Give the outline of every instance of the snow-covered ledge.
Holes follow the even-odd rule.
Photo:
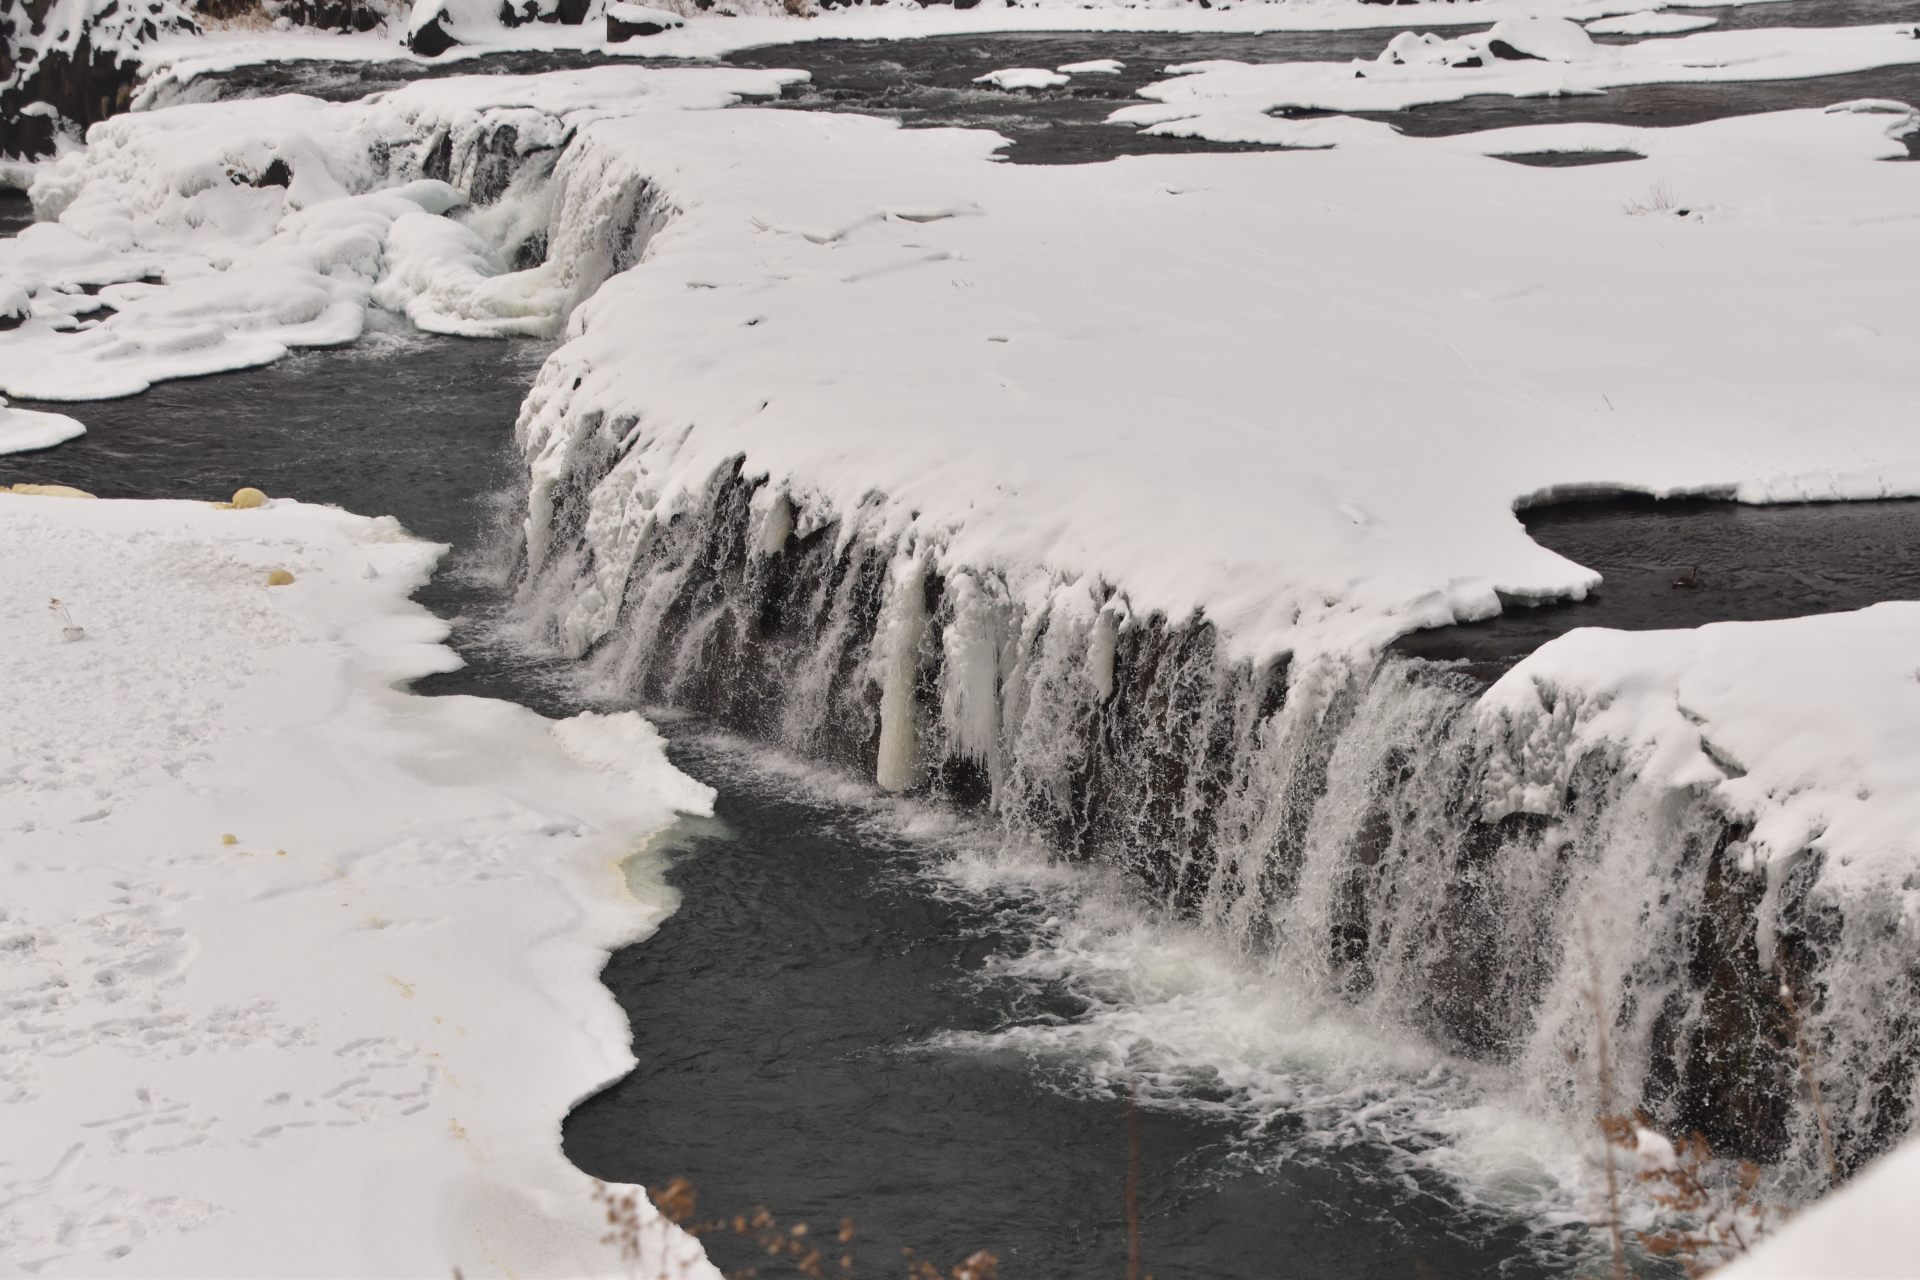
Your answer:
[[[81,501],[0,493],[0,652],[6,653],[8,733],[0,750],[0,850],[7,886],[0,922],[0,1274],[96,1275],[119,1263],[148,1276],[313,1274],[362,1276],[625,1274],[587,1180],[560,1154],[560,1122],[571,1103],[629,1069],[628,1025],[597,976],[608,949],[647,933],[673,906],[663,885],[635,898],[621,867],[680,811],[708,810],[711,794],[667,764],[652,728],[633,714],[554,721],[494,699],[410,696],[395,684],[456,665],[440,622],[408,600],[441,551],[385,521],[284,501],[248,511],[179,502]],[[712,1275],[695,1244],[663,1223],[649,1237],[678,1275]]]

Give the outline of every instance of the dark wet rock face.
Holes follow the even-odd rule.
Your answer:
[[[681,21],[663,13],[652,12],[642,18],[610,11],[606,18],[606,38],[611,43],[623,43],[631,39],[654,36],[684,25]]]
[[[419,56],[430,58],[439,56],[460,43],[447,31],[445,15],[443,11],[409,32],[406,43],[409,50]]]
[[[7,139],[0,152],[30,158],[51,154],[63,122],[82,128],[127,108],[132,96],[135,67],[107,50],[96,50],[85,34],[71,53],[57,49],[24,64],[24,77],[17,86],[0,91],[0,131]],[[28,108],[49,105],[57,115]]]

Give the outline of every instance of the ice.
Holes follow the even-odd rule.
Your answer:
[[[652,728],[632,713],[553,722],[500,700],[408,695],[398,685],[459,663],[442,642],[447,626],[408,600],[442,551],[383,521],[283,500],[249,511],[188,502],[70,501],[0,492],[0,651],[7,654],[8,733],[0,747],[0,825],[6,848],[0,1085],[8,1135],[0,1177],[0,1264],[40,1276],[285,1274],[598,1276],[630,1275],[616,1250],[604,1247],[594,1184],[560,1153],[560,1120],[574,1101],[630,1069],[629,1027],[597,975],[610,949],[648,933],[674,904],[669,890],[637,898],[619,868],[681,811],[709,812],[712,794],[671,767]],[[695,1243],[662,1223],[648,1228],[644,1271],[713,1278]],[[270,569],[290,572],[291,585],[268,587]]]

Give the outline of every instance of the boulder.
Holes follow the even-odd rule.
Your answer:
[[[606,39],[608,43],[621,43],[633,38],[654,36],[684,26],[684,20],[678,15],[665,10],[629,3],[620,2],[607,5],[606,13]]]

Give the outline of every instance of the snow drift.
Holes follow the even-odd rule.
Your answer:
[[[26,1275],[272,1275],[294,1270],[354,1276],[628,1274],[616,1251],[603,1248],[592,1183],[560,1154],[559,1121],[571,1102],[630,1068],[629,1028],[597,976],[609,950],[651,930],[673,905],[667,890],[636,899],[619,867],[681,810],[707,812],[712,794],[671,768],[651,727],[631,714],[552,722],[503,701],[407,695],[397,684],[457,665],[440,622],[409,601],[440,553],[392,523],[284,501],[251,511],[180,502],[78,502],[0,492],[0,646],[8,655],[9,730],[0,749],[0,820],[8,861],[0,990],[12,1015],[0,1030],[0,1105],[8,1135],[0,1201],[0,1258]],[[660,1223],[641,1266],[712,1276],[695,1243]]]

